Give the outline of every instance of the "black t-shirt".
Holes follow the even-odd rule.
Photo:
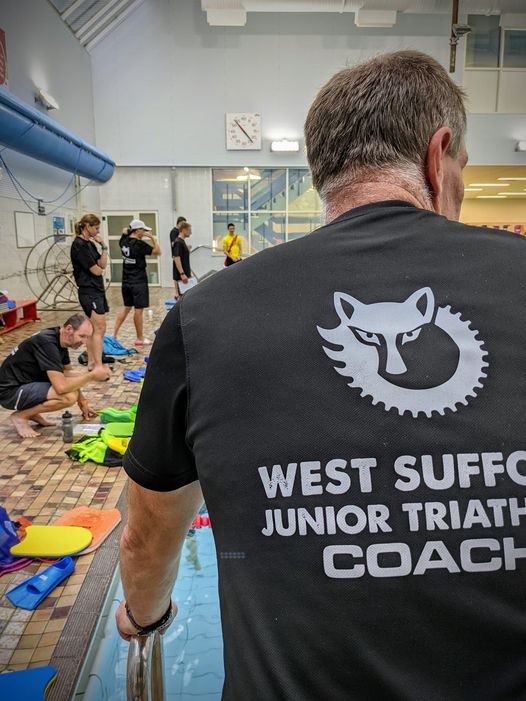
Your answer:
[[[145,257],[151,254],[153,247],[141,239],[135,238],[128,235],[122,235],[119,241],[119,245],[123,256],[123,273],[122,282],[124,285],[143,284],[148,284],[146,270],[147,265]]]
[[[71,258],[73,266],[74,277],[79,290],[87,292],[90,291],[104,292],[104,281],[103,276],[95,275],[89,271],[92,266],[97,264],[100,258],[100,254],[95,244],[90,240],[85,240],[80,236],[76,236],[71,247]]]
[[[60,329],[56,327],[42,330],[23,341],[13,349],[11,353],[4,361],[0,368],[0,395],[8,394],[20,386],[33,382],[49,382],[47,371],[63,371],[65,365],[70,365],[70,359],[68,350],[60,346]]]
[[[190,253],[186,243],[184,239],[179,236],[174,243],[173,247],[172,252],[173,257],[180,257],[182,267],[184,272],[187,276],[191,276],[190,261]],[[174,279],[178,280],[180,277],[179,271],[174,267]]]
[[[192,289],[165,319],[151,352],[133,438],[124,462],[129,476],[148,489],[174,490],[199,478],[210,514],[218,555],[226,675],[223,699],[286,699],[290,701],[362,701],[396,699],[407,701],[496,701],[526,698],[526,441],[523,436],[526,407],[526,240],[513,234],[463,225],[395,200],[353,209],[309,236],[260,253]],[[234,298],[237,314],[225,313]]]
[[[175,244],[176,241],[179,235],[179,229],[175,226],[170,232],[169,236],[170,238],[170,244],[172,252],[172,258],[174,254],[173,252]]]

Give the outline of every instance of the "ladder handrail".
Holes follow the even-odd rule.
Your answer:
[[[157,631],[149,635],[132,637],[129,645],[127,667],[127,701],[164,701],[163,660],[161,637]]]

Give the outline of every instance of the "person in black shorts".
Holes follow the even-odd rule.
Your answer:
[[[177,279],[176,277],[177,271],[174,254],[174,250],[176,246],[176,242],[179,235],[179,228],[180,224],[187,221],[186,217],[179,216],[176,222],[176,226],[171,230],[169,235],[170,239],[170,243],[173,265],[173,276],[175,291],[175,298],[178,299],[180,295]]]
[[[128,520],[121,542],[121,572],[125,598],[117,613],[118,630],[125,637],[167,627],[173,617],[172,589],[185,536],[205,496],[217,553],[225,674],[222,701],[525,701],[526,695],[526,449],[524,433],[526,406],[526,239],[513,233],[466,225],[458,221],[464,192],[463,171],[467,161],[465,94],[439,62],[420,52],[399,50],[338,71],[319,92],[305,120],[305,143],[314,186],[321,195],[326,224],[307,236],[265,250],[205,281],[170,311],[157,334],[140,397],[133,436],[123,460],[128,477]]]
[[[123,258],[122,293],[124,308],[118,312],[115,322],[113,337],[117,339],[118,332],[133,307],[134,309],[134,322],[136,333],[135,345],[139,346],[150,345],[151,341],[145,338],[143,334],[143,310],[149,306],[149,290],[148,285],[146,256],[158,256],[161,252],[159,244],[151,232],[151,228],[146,226],[142,220],[134,219],[123,233],[119,242]]]
[[[179,233],[172,249],[172,253],[174,264],[174,278],[177,288],[175,298],[178,299],[184,294],[184,287],[192,277],[190,263],[190,251],[185,239],[190,237],[192,233],[191,224],[186,221],[179,223]],[[178,284],[183,282],[183,286]]]
[[[105,294],[104,273],[108,263],[108,249],[100,235],[100,219],[94,214],[85,214],[75,226],[76,235],[71,248],[71,256],[74,276],[78,289],[79,301],[84,312],[92,322],[93,328],[93,334],[87,342],[88,368],[90,370],[97,366],[102,366],[103,348],[103,341],[106,328],[106,314],[109,310],[107,299]]]
[[[44,329],[21,342],[4,361],[0,369],[0,406],[14,411],[9,418],[21,438],[31,438],[40,435],[29,425],[30,420],[43,427],[54,425],[43,418],[42,414],[61,410],[71,406],[77,402],[85,420],[96,415],[89,407],[87,401],[83,396],[81,389],[88,382],[108,380],[110,372],[107,366],[99,366],[83,374],[72,372],[68,349],[77,349],[89,340],[93,331],[92,322],[83,314],[75,314],[67,319],[62,327]]]

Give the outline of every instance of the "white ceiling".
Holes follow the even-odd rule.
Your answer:
[[[355,25],[365,27],[386,27],[395,25],[397,12],[407,13],[452,14],[452,0],[201,0],[201,9],[207,13],[208,24],[216,26],[242,26],[246,24],[247,13],[264,12],[280,12],[355,13]],[[459,12],[463,14],[507,14],[524,13],[526,9],[525,0],[459,0]]]
[[[201,7],[210,25],[219,26],[245,26],[248,13],[272,12],[303,13],[354,13],[356,25],[362,27],[387,27],[396,25],[397,13],[452,14],[452,0],[201,0]],[[145,0],[48,0],[82,45],[89,50],[108,35]],[[513,14],[526,12],[526,0],[459,0],[459,11],[464,14]],[[188,2],[191,0],[173,0],[173,2]]]

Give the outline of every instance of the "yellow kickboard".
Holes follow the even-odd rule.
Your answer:
[[[32,525],[27,527],[25,539],[10,549],[11,554],[18,556],[41,557],[59,557],[76,554],[85,549],[90,543],[92,539],[92,534],[87,528],[74,526],[47,526]]]

